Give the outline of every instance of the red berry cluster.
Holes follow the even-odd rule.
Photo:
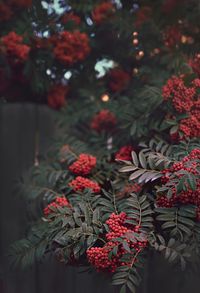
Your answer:
[[[51,42],[49,38],[45,38],[34,35],[34,37],[32,39],[32,50],[35,49],[50,49],[52,45],[51,46]]]
[[[90,189],[95,193],[99,193],[101,189],[98,183],[91,180],[90,179],[79,176],[77,177],[69,183],[69,186],[73,188],[74,191],[79,191],[81,192],[85,190],[86,189]]]
[[[168,13],[167,14],[172,12],[172,14],[174,10],[178,8],[176,7],[181,4],[184,4],[182,3],[186,0],[165,0],[162,6],[162,10],[164,13]]]
[[[181,43],[181,39],[182,35],[180,29],[176,26],[171,26],[167,28],[164,33],[164,41],[166,46],[170,48],[171,48],[175,47]]]
[[[150,19],[152,15],[152,8],[149,6],[144,6],[139,9],[138,10],[136,14],[136,18],[135,23],[136,27],[140,28],[143,24],[144,23]]]
[[[87,257],[88,261],[91,265],[95,267],[98,272],[102,271],[115,272],[118,266],[120,266],[119,262],[119,258],[118,256],[110,258],[109,259],[109,254],[115,246],[115,244],[113,243],[107,242],[104,247],[91,247],[91,248],[87,250]]]
[[[114,68],[110,70],[108,74],[109,82],[109,88],[114,92],[120,92],[126,89],[131,79],[129,74],[125,71],[119,68]]]
[[[12,16],[13,14],[13,12],[10,6],[5,3],[1,2],[3,3],[0,3],[0,22],[8,21]]]
[[[106,239],[109,241],[111,241],[116,238],[124,236],[126,233],[131,232],[138,232],[140,227],[136,226],[132,229],[128,228],[126,224],[125,223],[125,219],[126,221],[127,217],[126,213],[123,212],[118,215],[114,213],[110,215],[109,219],[106,222],[107,226],[108,225],[110,232],[109,231],[106,235]],[[135,244],[136,243],[132,244],[135,245]]]
[[[0,42],[1,46],[1,48],[0,48],[3,53],[5,53],[12,63],[17,63],[22,62],[28,59],[30,48],[29,46],[24,44],[23,41],[23,37],[19,35],[14,32],[10,32],[9,34],[1,38]]]
[[[94,8],[92,12],[92,19],[94,22],[94,23],[98,25],[101,24],[107,20],[114,14],[115,10],[115,9],[114,5],[110,2],[103,2]]]
[[[69,93],[69,87],[61,84],[56,84],[51,87],[49,92],[48,95],[48,104],[51,108],[55,109],[59,109],[64,106],[65,106],[66,102],[65,96]]]
[[[61,63],[65,65],[72,65],[76,63],[77,62],[82,61],[87,57],[90,52],[89,38],[88,35],[79,31],[75,31],[71,32],[67,31],[63,31],[58,34],[58,36],[55,36],[51,38],[52,42],[54,46],[53,52],[56,59]]]
[[[191,111],[189,117],[181,120],[179,126],[180,131],[182,131],[185,137],[191,137],[189,138],[196,137],[200,137],[200,101],[199,101],[195,103],[194,104],[194,110]]]
[[[8,3],[14,7],[19,8],[28,8],[32,6],[32,0],[8,0]]]
[[[91,128],[98,132],[105,131],[111,131],[115,126],[117,122],[115,115],[113,113],[106,109],[102,110],[97,114],[94,116],[91,122]]]
[[[81,21],[81,18],[77,15],[76,15],[72,12],[68,12],[70,13],[67,13],[63,15],[62,14],[61,21],[63,24],[67,24],[67,23],[71,22],[76,25],[78,25],[76,26],[80,25]]]
[[[131,156],[131,152],[133,151],[133,147],[130,145],[125,146],[121,147],[119,151],[115,154],[115,159],[118,160],[124,160],[131,161],[132,157]]]
[[[190,86],[186,86],[182,77],[173,77],[168,80],[166,85],[163,88],[163,98],[167,101],[171,101],[173,106],[178,113],[184,113],[188,115],[188,117],[180,120],[179,125],[179,129],[182,133],[182,137],[200,137],[200,101],[198,91],[200,87],[200,79],[195,79],[192,81]]]
[[[175,175],[179,178],[181,178],[183,175],[176,172],[183,170],[184,170],[193,174],[194,175],[198,175],[197,166],[198,168],[198,161],[200,158],[200,149],[195,149],[191,151],[189,155],[185,156],[181,161],[177,162],[176,162],[168,169],[163,170],[163,174],[164,174],[162,178],[162,183],[167,183],[170,179],[170,174]]]
[[[177,196],[177,194],[175,188],[173,191],[172,197],[170,198],[166,198],[166,196],[160,196],[157,202],[158,206],[163,207],[172,207],[178,204],[182,204],[184,205],[191,204],[196,205],[199,209],[200,207],[200,180],[197,180],[197,189],[194,191],[190,189],[189,190],[180,192]]]
[[[88,175],[96,165],[96,157],[86,154],[80,154],[77,160],[71,165],[70,164],[69,170],[73,172],[74,174],[81,175]]]
[[[184,80],[180,77],[173,76],[173,77],[168,80],[166,84],[166,85],[163,86],[163,96],[164,100],[171,100],[174,107],[177,111],[181,113],[190,111],[193,105],[193,102],[196,91],[194,87],[194,86],[189,87],[184,84]]]
[[[162,183],[166,183],[170,181],[172,176],[177,178],[180,179],[183,177],[183,173],[179,171],[186,171],[194,175],[199,177],[199,173],[198,169],[200,166],[200,149],[194,149],[189,155],[185,157],[179,162],[174,163],[170,169],[167,169],[163,171],[164,176],[162,178]],[[165,207],[172,207],[178,204],[193,204],[197,206],[199,210],[200,208],[200,179],[197,178],[196,184],[197,182],[196,190],[193,190],[188,186],[186,191],[182,191],[178,193],[177,192],[176,187],[173,188],[171,198],[168,198],[164,195],[160,196],[157,200],[157,202],[158,206]]]
[[[197,77],[200,77],[200,54],[196,54],[194,58],[189,60],[189,64],[194,72],[195,73],[199,76]]]
[[[32,4],[32,0],[6,0],[1,2],[0,3],[0,22],[7,21],[12,17],[15,11],[13,10],[20,9],[29,8]]]
[[[54,213],[53,209],[57,209],[59,207],[65,207],[65,206],[69,207],[70,205],[70,204],[66,198],[64,197],[56,197],[56,199],[45,208],[44,209],[43,211],[45,216],[47,216]]]
[[[117,267],[125,265],[130,265],[130,263],[125,263],[121,261],[122,257],[126,252],[122,245],[117,241],[112,241],[119,237],[123,237],[131,249],[134,249],[133,256],[134,258],[134,254],[144,249],[147,244],[147,240],[141,241],[135,240],[133,241],[126,238],[126,234],[136,232],[138,233],[140,228],[138,225],[132,228],[128,228],[124,221],[128,218],[126,214],[122,212],[118,215],[112,213],[106,223],[108,226],[110,231],[106,234],[106,238],[108,242],[102,247],[93,247],[87,250],[87,255],[89,263],[90,263],[95,267],[97,271],[101,271],[114,272],[116,271]],[[110,252],[112,251],[115,246],[118,246],[118,250],[116,256],[109,257]],[[135,258],[135,262],[138,260]]]

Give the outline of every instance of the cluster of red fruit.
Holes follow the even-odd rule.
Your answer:
[[[164,36],[163,34],[165,44],[167,47],[172,48],[177,46],[181,43],[181,39],[182,35],[180,29],[176,26],[172,26],[168,27],[164,32]]]
[[[151,18],[152,14],[152,8],[149,6],[141,6],[140,9],[139,8],[136,14],[136,17],[135,24],[138,29],[146,22]]]
[[[180,131],[184,134],[185,137],[191,137],[189,138],[196,137],[200,137],[200,101],[197,101],[193,104],[194,108],[190,113],[190,116],[186,118],[181,120],[180,123],[179,127]]]
[[[114,92],[120,92],[126,89],[131,79],[129,74],[125,71],[119,68],[114,68],[110,70],[108,74],[109,82],[109,88]]]
[[[182,133],[182,137],[200,137],[200,101],[198,92],[200,88],[200,79],[195,79],[191,82],[190,86],[185,85],[183,77],[173,77],[168,80],[166,84],[163,88],[163,96],[165,101],[171,101],[173,106],[177,112],[187,114],[188,117],[185,118],[179,121],[179,129]],[[181,139],[181,134],[180,137]]]
[[[69,186],[75,191],[83,192],[86,189],[90,189],[95,193],[99,193],[101,189],[98,183],[90,179],[81,176],[84,176],[90,174],[91,172],[95,167],[97,162],[96,157],[95,157],[91,155],[82,153],[78,157],[76,161],[69,166],[69,170],[75,174],[78,175],[83,175],[77,177],[69,183]]]
[[[70,164],[69,170],[73,172],[74,174],[81,175],[86,175],[90,174],[92,170],[96,165],[96,157],[86,154],[80,154],[77,160],[71,165]]]
[[[23,38],[22,36],[17,34],[14,32],[10,32],[5,36],[0,38],[0,48],[1,52],[5,54],[8,58],[11,64],[12,63],[18,63],[26,61],[28,58],[30,50],[30,47],[27,45],[23,43]]]
[[[167,197],[163,195],[159,197],[157,201],[157,205],[160,207],[163,207],[170,208],[179,204],[185,205],[189,204],[196,205],[200,210],[200,180],[197,180],[196,190],[194,191],[190,189],[186,191],[183,191],[181,192],[177,195],[176,189],[174,188],[171,198],[167,198]]]
[[[59,109],[66,105],[66,100],[65,98],[66,96],[69,92],[69,87],[61,84],[54,84],[50,89],[48,95],[48,104],[51,108],[55,109]]]
[[[82,192],[86,189],[90,189],[95,193],[99,193],[101,189],[98,183],[87,178],[86,178],[79,176],[77,177],[69,183],[69,185],[75,192],[80,191],[78,192]]]
[[[13,7],[22,8],[27,8],[31,7],[32,3],[32,0],[9,0],[5,2],[11,3],[9,4],[15,6]]]
[[[107,242],[103,247],[93,247],[87,250],[87,256],[89,263],[95,267],[97,271],[103,271],[112,272],[112,273],[116,271],[117,267],[125,265],[129,266],[138,260],[136,255],[141,251],[147,246],[147,240],[138,241],[138,239],[134,238],[134,232],[139,233],[140,227],[138,226],[132,227],[130,228],[125,222],[127,218],[126,213],[122,213],[118,214],[111,214],[109,218],[106,222],[109,228],[109,232],[106,234],[106,238]],[[122,262],[121,259],[123,255],[127,253],[123,246],[120,242],[115,239],[121,236],[127,244],[131,250],[133,255],[131,262]],[[115,246],[119,247],[118,248],[116,255],[112,255],[110,258],[110,254]],[[129,234],[133,237],[128,237]]]
[[[32,50],[37,49],[35,50],[40,49],[50,49],[52,47],[51,40],[50,38],[46,38],[35,35],[34,35],[31,40],[32,46]]]
[[[88,35],[79,31],[72,31],[74,32],[66,31],[61,31],[58,35],[51,37],[51,41],[54,46],[53,52],[56,59],[62,64],[66,65],[70,65],[70,66],[80,61],[82,61],[87,57],[90,52],[89,38]]]
[[[166,169],[162,171],[164,175],[163,175],[162,179],[162,183],[167,183],[170,179],[170,175],[173,174],[174,176],[174,174],[179,178],[180,178],[184,175],[179,172],[180,171],[184,170],[193,174],[194,175],[198,175],[198,172],[197,167],[199,167],[200,151],[200,149],[195,149],[191,151],[189,155],[185,156],[181,161],[177,162],[176,162],[168,169]]]
[[[122,160],[131,161],[132,157],[131,156],[131,152],[133,151],[133,147],[131,145],[128,145],[121,147],[119,151],[115,154],[115,159],[118,160]]]
[[[193,175],[197,176],[195,177],[200,177],[199,166],[200,168],[200,149],[194,149],[189,155],[185,157],[179,162],[174,163],[170,168],[163,171],[162,183],[166,183],[170,181],[172,176],[177,178],[181,180],[181,179],[184,175],[183,176],[185,170],[186,171]],[[199,210],[200,208],[200,178],[197,178],[196,183],[196,189],[194,190],[188,185],[186,191],[182,191],[178,193],[175,186],[173,190],[171,198],[169,198],[164,195],[160,196],[157,200],[157,205],[163,207],[172,207],[178,204],[191,204],[196,205]]]
[[[102,110],[94,116],[91,122],[91,128],[98,132],[107,131],[111,131],[115,126],[117,122],[117,120],[114,114],[108,110],[106,109],[104,109]]]
[[[190,111],[193,105],[194,100],[195,96],[196,90],[194,86],[189,87],[185,85],[183,78],[174,76],[175,77],[173,77],[167,81],[166,85],[163,86],[163,96],[164,100],[171,100],[173,105],[176,110],[176,111],[181,113]]]
[[[101,24],[107,20],[113,15],[115,11],[115,7],[114,7],[113,3],[109,2],[103,2],[95,7],[92,12],[92,19],[94,23],[98,25]]]
[[[72,23],[78,26],[78,24],[79,26],[81,22],[81,18],[77,15],[72,12],[68,12],[70,13],[65,13],[63,16],[62,14],[61,21],[63,24]]]
[[[45,208],[44,209],[43,211],[45,216],[47,217],[48,216],[51,214],[55,213],[55,209],[56,209],[60,207],[69,207],[70,205],[70,204],[66,198],[64,197],[56,197],[56,199]]]
[[[179,8],[176,6],[183,4],[183,2],[186,0],[166,0],[163,2],[162,9],[163,12],[168,14],[169,13],[173,13],[175,9]]]
[[[32,0],[5,0],[1,2],[0,3],[0,22],[7,21],[12,17],[16,9],[25,9],[31,7],[32,3]]]

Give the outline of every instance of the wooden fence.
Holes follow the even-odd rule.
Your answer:
[[[53,260],[49,261],[48,263],[35,265],[31,270],[12,272],[6,270],[7,259],[5,255],[10,244],[24,235],[26,224],[26,211],[23,199],[17,197],[14,193],[15,180],[33,164],[35,152],[35,137],[36,129],[39,129],[40,136],[39,145],[39,150],[41,154],[45,152],[50,138],[53,134],[54,125],[52,117],[52,112],[44,106],[39,106],[28,104],[14,104],[10,105],[4,104],[0,106],[0,293],[102,293],[117,293],[118,291],[110,286],[108,281],[85,273],[79,274],[77,268],[67,268]],[[154,257],[149,260],[143,284],[137,293],[200,293],[200,280],[198,280],[198,276],[186,278],[181,274],[174,271],[162,261]]]

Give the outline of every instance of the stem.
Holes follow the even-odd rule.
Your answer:
[[[135,261],[137,257],[141,251],[141,249],[139,249],[136,253],[134,257],[133,258],[132,262],[131,263],[131,268],[135,262]]]
[[[129,268],[129,270],[126,278],[126,282],[125,282],[126,284],[129,278],[130,271],[133,266],[135,262],[137,257],[141,251],[141,250],[142,249],[138,250],[134,256]]]
[[[94,210],[93,210],[91,205],[87,197],[87,201],[88,207],[92,214],[93,214]]]
[[[78,155],[75,153],[69,148],[69,152],[77,159],[78,159]]]

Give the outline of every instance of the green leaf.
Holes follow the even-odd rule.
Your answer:
[[[138,167],[132,166],[126,166],[121,168],[120,167],[119,172],[128,172],[133,171],[137,169],[138,169]]]
[[[115,246],[112,251],[112,253],[115,257],[117,255],[118,251],[118,246]]]
[[[141,151],[139,154],[139,160],[141,165],[145,170],[147,168],[147,164],[145,156],[143,152]]]
[[[170,130],[170,134],[173,134],[177,132],[179,128],[179,127],[180,126],[177,125],[173,126]]]
[[[165,229],[167,229],[175,226],[176,224],[173,222],[167,222],[163,224],[162,223],[162,228]]]
[[[120,290],[120,293],[126,293],[126,285],[123,285]]]
[[[195,177],[190,174],[188,174],[189,177],[187,181],[190,187],[193,191],[195,191],[197,187]]]
[[[127,281],[127,285],[129,289],[131,292],[131,293],[135,293],[136,291],[136,289],[133,283],[129,281]]]
[[[131,127],[130,132],[131,136],[135,135],[137,128],[137,124],[135,123],[133,123]]]
[[[123,279],[116,279],[112,281],[112,284],[115,285],[121,285],[125,283],[125,280]]]
[[[139,170],[135,172],[130,175],[129,179],[130,181],[134,180],[140,176],[144,173],[145,173],[145,170]]]
[[[171,238],[168,243],[168,247],[172,247],[175,243],[177,241],[173,238]]]
[[[139,166],[139,162],[137,156],[137,154],[133,151],[132,150],[131,154],[134,165],[138,167]]]
[[[112,278],[112,280],[121,279],[127,277],[127,272],[125,271],[126,272],[120,271],[122,272],[115,273]]]
[[[159,221],[173,221],[174,219],[174,215],[168,214],[162,214],[160,215],[159,215],[155,218]]]
[[[157,236],[161,244],[162,243],[164,246],[165,244],[165,240],[162,235],[158,234]]]
[[[192,220],[185,217],[180,217],[179,215],[178,220],[178,221],[191,227],[194,227],[194,223],[195,224]]]
[[[191,235],[192,231],[190,229],[183,225],[179,223],[178,225],[179,229],[180,229],[188,235]]]
[[[139,286],[140,282],[136,275],[132,272],[129,274],[129,278],[132,282],[134,284],[137,286]]]
[[[166,247],[165,253],[165,257],[166,259],[170,256],[171,250],[170,252],[170,248]]]
[[[130,252],[130,248],[127,242],[125,241],[123,241],[122,246],[123,244],[123,249],[124,247],[125,251]]]
[[[177,186],[176,185],[176,189],[177,193],[179,193],[183,190],[183,186],[185,181],[185,179],[186,178],[182,177],[179,182]]]
[[[174,250],[171,252],[171,254],[168,259],[169,262],[171,263],[172,262],[178,257],[178,253]]]

